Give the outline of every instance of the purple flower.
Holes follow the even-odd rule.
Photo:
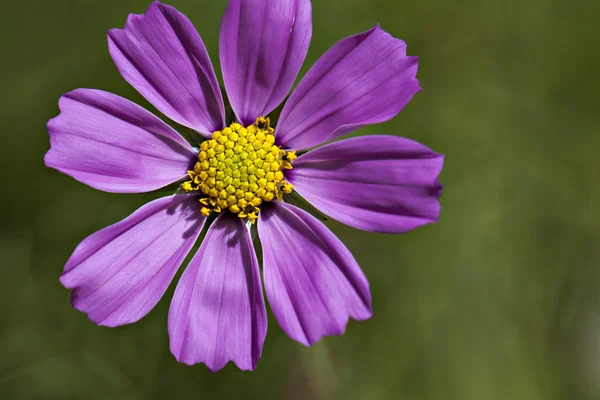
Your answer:
[[[302,79],[283,108],[275,130],[266,116],[285,99],[306,56],[312,32],[310,0],[229,0],[220,30],[220,58],[227,95],[238,121],[227,127],[221,90],[203,42],[189,20],[172,7],[154,2],[144,15],[130,15],[124,29],[111,29],[108,34],[110,53],[123,77],[163,114],[206,138],[197,150],[156,116],[122,97],[98,90],[78,89],[60,97],[60,114],[48,123],[51,147],[45,157],[45,164],[99,190],[118,193],[149,192],[179,181],[183,194],[160,198],[143,206],[127,218],[92,235],[81,242],[68,261],[59,281],[72,292],[72,305],[98,324],[112,327],[139,321],[158,303],[202,230],[208,216],[216,215],[201,246],[182,275],[170,307],[168,325],[171,351],[180,363],[204,363],[214,372],[231,360],[241,369],[254,369],[260,357],[268,325],[258,263],[250,234],[257,230],[263,249],[263,272],[266,295],[279,325],[293,339],[309,347],[326,335],[342,335],[349,319],[362,320],[371,317],[371,297],[367,280],[350,252],[318,219],[286,201],[294,190],[325,214],[352,227],[372,232],[401,233],[438,220],[441,189],[438,179],[444,157],[411,140],[385,135],[345,139],[304,152],[365,125],[392,119],[420,89],[416,77],[418,58],[406,56],[406,44],[377,27],[341,41],[324,54]]]

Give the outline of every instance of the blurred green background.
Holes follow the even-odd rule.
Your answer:
[[[492,1],[390,0],[313,0],[314,36],[302,75],[324,51],[343,38],[381,23],[383,28],[408,43],[409,54],[420,56],[419,80],[424,88],[394,121],[362,129],[359,134],[392,133],[418,140],[447,156],[441,179],[446,186],[440,223],[400,236],[369,234],[328,222],[355,255],[371,282],[374,318],[362,323],[351,322],[344,337],[328,337],[309,350],[285,337],[270,314],[268,337],[256,372],[240,372],[232,365],[213,375],[203,366],[188,367],[178,364],[168,351],[167,312],[174,284],[153,312],[136,324],[115,329],[98,327],[69,305],[69,294],[57,280],[69,255],[82,238],[127,216],[154,195],[118,195],[99,192],[42,165],[49,143],[45,122],[58,113],[57,102],[60,94],[82,86],[115,92],[154,110],[119,75],[108,54],[105,33],[110,28],[123,26],[128,13],[143,13],[148,0],[94,0],[4,1],[0,19],[2,142],[0,146],[2,204],[0,239],[0,399],[185,399],[189,398],[328,399],[421,399],[468,400],[509,399],[600,399],[600,229],[599,150],[600,36],[597,24],[599,1],[523,0]],[[218,61],[218,29],[226,0],[171,0],[196,25],[214,61]]]

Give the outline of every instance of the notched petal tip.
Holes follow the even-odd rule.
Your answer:
[[[339,337],[345,335],[352,320],[359,322],[368,320],[372,317],[372,313],[369,308],[369,313],[362,316],[349,316],[342,320],[339,321],[340,326],[338,327],[331,328],[322,332],[309,337],[306,333],[295,332],[284,329],[284,332],[293,340],[309,348],[328,337]]]
[[[364,315],[358,316],[348,316],[345,321],[341,323],[340,328],[326,332],[311,338],[306,337],[308,336],[302,335],[299,337],[289,337],[307,347],[311,347],[328,337],[337,337],[345,335],[348,330],[350,325],[352,325],[351,321],[360,322],[369,320],[373,315],[370,302],[369,302],[367,311]]]
[[[157,10],[170,9],[175,10],[175,8],[171,6],[163,4],[158,1],[151,2],[143,13],[129,13],[127,17],[123,28],[113,28],[109,29],[109,32],[114,31],[120,32],[131,28],[131,25],[139,21],[144,19],[147,15],[157,11]]]
[[[442,172],[445,159],[444,155],[439,153],[435,153],[435,159],[439,160],[437,172],[435,176],[434,184],[429,188],[429,196],[436,199],[437,203],[435,214],[430,223],[438,223],[440,219],[441,211],[441,206],[440,199],[444,193],[445,187],[439,180],[439,176]]]
[[[189,366],[194,366],[200,364],[204,365],[205,368],[211,373],[217,373],[225,368],[229,365],[235,365],[235,367],[241,371],[255,371],[258,360],[254,362],[252,366],[248,366],[244,364],[236,362],[237,361],[231,360],[227,361],[224,365],[209,365],[204,362],[199,362],[192,360],[181,359],[175,356],[176,361],[181,364]]]
[[[55,150],[54,145],[55,147],[54,131],[56,127],[57,122],[60,116],[60,114],[48,120],[46,124],[46,130],[48,134],[50,147],[44,155],[43,160],[44,158],[44,165],[48,168],[55,168],[54,165],[53,154]]]

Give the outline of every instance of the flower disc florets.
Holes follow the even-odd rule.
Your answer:
[[[281,200],[284,193],[291,193],[293,186],[284,179],[283,169],[292,169],[291,162],[296,158],[295,151],[286,151],[275,145],[274,129],[270,127],[270,122],[268,118],[259,117],[254,124],[247,127],[234,123],[221,131],[214,132],[212,138],[201,143],[197,161],[193,171],[187,171],[190,179],[182,184],[182,188],[187,192],[199,190],[206,196],[200,200],[202,206],[201,211],[206,217],[212,212],[220,212],[227,209],[241,218],[247,218],[250,222],[255,223],[262,202],[276,199]]]

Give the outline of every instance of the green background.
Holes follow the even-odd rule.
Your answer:
[[[476,400],[499,399],[591,399],[600,397],[600,229],[599,150],[600,36],[597,25],[599,1],[522,0],[493,1],[389,0],[313,0],[313,40],[302,74],[327,49],[346,36],[366,30],[379,21],[385,30],[406,41],[410,54],[420,56],[419,80],[424,88],[393,121],[359,130],[360,134],[391,133],[415,139],[447,156],[441,179],[445,185],[440,222],[401,236],[364,233],[330,221],[326,224],[348,245],[365,271],[372,287],[374,318],[361,323],[351,322],[344,336],[327,338],[310,349],[287,339],[270,315],[268,335],[256,372],[240,372],[232,365],[213,375],[202,365],[191,367],[178,364],[168,351],[167,312],[174,284],[155,310],[137,324],[113,329],[98,327],[69,305],[69,294],[57,280],[69,255],[82,238],[125,217],[155,195],[120,195],[98,192],[42,165],[49,143],[45,122],[58,113],[57,102],[62,93],[81,87],[98,88],[120,94],[153,110],[119,75],[108,54],[105,33],[110,28],[123,26],[128,13],[143,13],[147,0],[55,0],[51,1],[4,1],[0,17],[1,148],[0,313],[0,399],[184,399],[193,398],[324,399],[413,399]],[[218,29],[226,0],[172,0],[171,4],[187,15],[197,27],[214,61],[218,60]]]

